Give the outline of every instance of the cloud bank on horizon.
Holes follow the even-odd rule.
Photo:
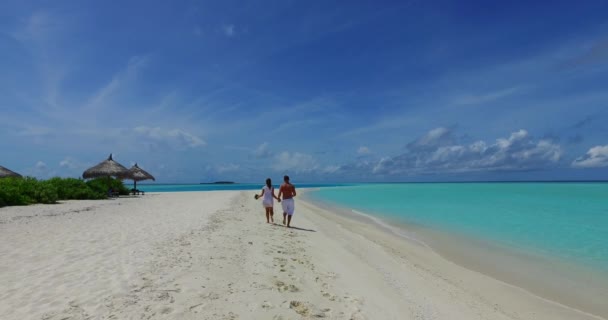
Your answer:
[[[297,181],[564,180],[608,179],[608,25],[605,21],[606,1],[536,3],[524,2],[493,3],[479,2],[390,2],[352,1],[346,5],[331,1],[315,6],[305,2],[269,2],[251,4],[229,1],[155,4],[141,1],[127,4],[59,2],[40,4],[6,1],[0,7],[0,165],[32,177],[77,176],[112,153],[125,165],[137,164],[154,174],[158,182],[198,182],[218,180],[256,181],[289,173]]]

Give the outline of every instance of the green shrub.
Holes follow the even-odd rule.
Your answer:
[[[128,195],[129,191],[124,185],[121,180],[116,179],[112,178],[104,177],[102,178],[98,178],[87,181],[86,183],[89,187],[93,191],[98,194],[102,194],[104,197],[108,194],[108,190],[111,188],[116,191],[118,191],[120,195]]]
[[[54,203],[59,199],[58,194],[58,188],[48,181],[40,181],[34,185],[34,199],[35,203],[49,204]]]
[[[100,178],[91,180],[86,182],[80,179],[68,178],[54,178],[44,181],[40,181],[34,178],[27,177],[25,178],[6,178],[0,179],[0,207],[6,206],[25,205],[40,203],[46,204],[55,203],[59,200],[103,199],[107,198],[109,187],[123,195],[129,195],[129,190],[124,185],[121,180],[110,178]]]
[[[59,200],[73,200],[96,199],[101,199],[105,197],[105,193],[103,194],[97,193],[92,190],[84,181],[80,179],[70,178],[53,178],[47,181],[57,188],[58,196]]]
[[[0,180],[0,206],[19,205],[25,205],[29,204],[27,197],[21,192],[21,187],[22,179],[14,178],[5,178]]]
[[[21,203],[18,204],[23,205],[32,204],[36,203],[36,198],[37,186],[38,182],[36,178],[27,177],[25,178],[13,180],[17,182],[17,189],[21,196]]]

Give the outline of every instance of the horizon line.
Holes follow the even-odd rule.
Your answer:
[[[562,180],[480,180],[458,181],[384,181],[353,182],[323,182],[305,181],[298,184],[340,185],[341,184],[405,184],[410,183],[414,184],[437,183],[546,183],[550,182],[557,183],[580,183],[585,182],[602,183],[600,182],[608,183],[608,180],[566,180],[560,179]],[[204,183],[182,182],[184,183],[176,182],[170,183],[139,183],[139,185],[215,185],[215,183]],[[264,184],[261,182],[235,182],[231,185],[246,184]]]

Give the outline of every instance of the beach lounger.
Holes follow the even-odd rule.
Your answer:
[[[133,195],[139,195],[141,192],[141,195],[145,195],[145,192],[137,189],[131,189],[132,196]]]

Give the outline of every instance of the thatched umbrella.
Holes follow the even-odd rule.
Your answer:
[[[119,179],[123,179],[128,178],[128,170],[123,166],[112,159],[112,155],[111,153],[107,160],[105,160],[95,166],[88,169],[83,173],[83,178],[88,179],[102,177],[115,177]]]
[[[155,180],[155,178],[150,174],[144,170],[139,167],[136,162],[136,164],[128,170],[129,172],[129,176],[130,177],[126,178],[134,181],[134,185],[133,189],[136,190],[136,185],[137,181],[150,180],[156,181]]]
[[[6,168],[2,166],[0,166],[0,178],[13,177],[19,178],[23,177],[21,175]]]

